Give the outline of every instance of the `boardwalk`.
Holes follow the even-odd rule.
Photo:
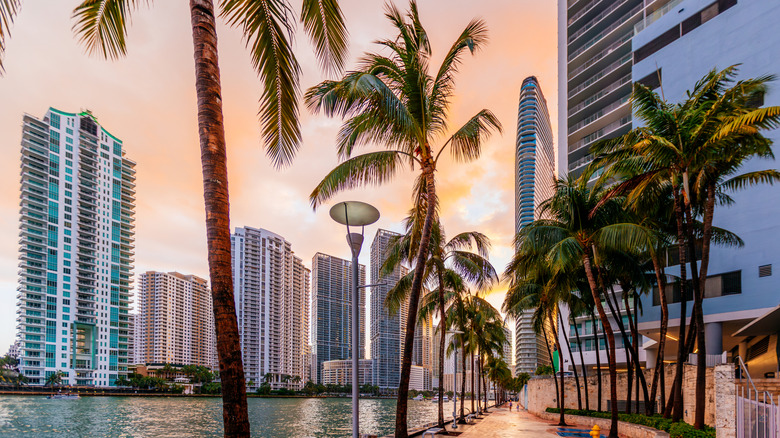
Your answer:
[[[555,429],[554,424],[547,423],[523,411],[519,412],[515,411],[511,412],[505,407],[491,409],[491,413],[482,420],[479,420],[474,426],[463,426],[459,430],[465,432],[459,436],[465,438],[504,438],[517,437],[540,438],[560,438],[554,433]]]

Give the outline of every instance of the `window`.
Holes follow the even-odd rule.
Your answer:
[[[772,264],[767,264],[769,265],[765,265],[759,266],[758,270],[759,274],[759,278],[763,277],[767,277],[772,275]]]
[[[50,125],[54,127],[59,129],[60,127],[60,120],[61,120],[59,115],[55,113],[51,113],[50,116]]]
[[[652,90],[658,89],[661,85],[661,69],[658,69],[638,81],[641,84],[647,87]]]

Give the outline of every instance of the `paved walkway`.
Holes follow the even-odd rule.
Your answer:
[[[545,422],[530,414],[524,411],[517,412],[516,410],[510,412],[508,407],[491,408],[491,413],[482,420],[477,421],[476,425],[466,426],[462,426],[457,430],[465,432],[459,436],[465,438],[507,438],[518,437],[541,438],[561,438],[553,432],[556,430],[554,424]]]

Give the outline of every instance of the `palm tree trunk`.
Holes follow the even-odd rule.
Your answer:
[[[695,397],[695,412],[694,427],[699,430],[704,428],[706,378],[706,352],[703,313],[703,303],[708,269],[710,246],[712,235],[712,225],[714,216],[715,194],[715,181],[707,184],[707,197],[704,210],[703,221],[702,256],[700,264],[699,283],[699,292],[694,304],[697,321],[696,327],[698,344],[697,371]]]
[[[476,393],[477,405],[477,413],[481,413],[482,409],[481,404],[482,385],[481,384],[481,376],[479,372],[477,372],[477,389]],[[479,352],[477,359],[478,359],[474,370],[480,370],[482,359],[482,350],[480,347]]]
[[[228,437],[246,437],[250,436],[245,382],[233,289],[229,213],[229,203],[225,140],[215,18],[212,0],[190,0],[191,23],[193,34],[199,138],[203,176],[209,272],[211,283],[217,345],[222,386],[224,435]]]
[[[608,363],[610,378],[611,421],[609,438],[618,438],[617,379],[615,348],[615,340],[611,325],[605,312],[600,298],[596,281],[591,263],[590,253],[586,252],[583,256],[583,263],[594,300],[595,305],[603,325],[609,348],[608,359]]]
[[[421,235],[410,294],[407,323],[403,353],[396,409],[395,438],[408,438],[407,412],[409,385],[416,318],[424,273],[426,260],[430,243],[430,237],[436,209],[436,196],[434,176],[434,165],[431,158],[427,157],[423,162],[422,170],[426,181],[426,215]]]
[[[555,387],[556,392],[556,396],[558,407],[558,409],[563,410],[562,401],[559,395],[560,394],[560,390],[558,386],[558,382],[554,372],[554,367],[553,356],[546,330],[543,328],[542,330],[544,335],[546,347],[547,347],[548,355],[550,359],[553,364],[553,379]]]
[[[641,364],[639,360],[638,341],[638,330],[634,319],[638,311],[637,308],[637,296],[635,292],[633,298],[635,311],[633,315],[630,309],[627,293],[623,295],[624,303],[629,323],[629,331],[631,335],[631,341],[629,345],[631,350],[631,354],[633,359],[633,365],[636,369],[636,373],[638,380],[636,389],[637,393],[637,397],[636,409],[638,414],[639,387],[642,387],[646,411],[649,416],[650,413],[648,400],[649,396],[647,387],[647,383],[641,368]]]
[[[683,221],[682,202],[680,198],[679,189],[676,188],[673,192],[674,196],[675,212],[675,216],[677,227],[677,233],[678,253],[680,265],[680,324],[678,342],[678,351],[675,375],[670,396],[671,400],[667,405],[664,416],[668,418],[670,414],[674,421],[680,421],[683,414],[682,383],[683,364],[685,357],[685,334],[687,298],[687,273],[686,266],[687,262],[685,240]]]
[[[474,353],[472,350],[471,355],[471,409],[471,413],[476,412],[475,409],[474,400],[476,392],[475,391],[475,366]]]
[[[552,314],[548,314],[549,321],[554,333],[554,341],[559,354],[560,389],[560,416],[558,426],[567,426],[564,413],[565,409],[565,387],[563,367],[563,354],[557,329],[555,331],[555,321],[553,318]],[[553,377],[555,380],[555,373]]]
[[[663,412],[663,407],[665,403],[665,389],[663,384],[664,374],[664,365],[665,343],[668,327],[668,307],[667,298],[665,293],[666,285],[665,276],[657,253],[651,255],[659,291],[659,296],[661,307],[661,319],[659,341],[655,368],[653,374],[650,398],[652,404],[651,409],[651,413],[657,412],[655,405],[659,379],[661,380],[661,397],[660,395],[661,404],[660,411]]]
[[[571,350],[567,334],[566,333],[566,325],[562,319],[562,315],[559,311],[559,319],[562,326],[561,331],[564,336],[564,344],[567,345],[567,348],[573,368],[573,370],[577,392],[578,410],[582,410],[582,398],[579,378],[579,374],[576,367],[573,353]],[[563,369],[560,370],[563,372]]]
[[[462,380],[460,400],[460,419],[464,418],[465,386],[467,381],[466,376],[466,363],[467,355],[465,347],[465,343],[463,341],[461,351],[462,349]]]
[[[443,402],[444,392],[443,386],[444,374],[445,346],[447,329],[446,324],[445,301],[443,285],[444,283],[442,270],[438,269],[439,285],[439,296],[440,318],[441,341],[439,347],[439,358],[440,358],[438,366],[439,379],[438,402],[438,422],[439,427],[444,427],[444,406]]]
[[[588,381],[587,370],[585,365],[583,353],[582,349],[582,345],[579,334],[578,325],[575,320],[574,329],[575,335],[578,347],[578,349],[581,361],[581,365],[583,374],[583,378],[585,399],[585,404],[586,410],[590,410],[588,388]],[[572,358],[572,364],[574,361]],[[597,351],[598,354],[598,348]],[[576,371],[576,365],[575,368]]]
[[[630,413],[631,408],[633,381],[634,380],[632,355],[627,340],[627,335],[622,320],[622,316],[619,311],[619,305],[613,285],[608,286],[612,294],[607,294],[607,303],[611,313],[621,334],[626,359],[627,371],[627,383],[626,387],[627,391],[625,410],[626,413]],[[621,294],[625,294],[627,293],[624,289]]]
[[[591,319],[593,327],[594,335],[596,356],[597,370],[597,405],[596,410],[601,413],[602,410],[602,373],[600,355],[600,339],[598,333],[598,328],[595,315],[591,309]]]

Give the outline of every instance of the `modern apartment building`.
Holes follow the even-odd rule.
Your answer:
[[[216,344],[211,294],[206,280],[193,275],[187,275],[176,272],[147,271],[139,275],[137,300],[138,310],[135,320],[136,363],[142,364],[155,363],[167,363],[181,365],[199,365],[217,369]]]
[[[313,286],[311,331],[312,335],[312,381],[324,384],[323,363],[328,361],[352,359],[352,310],[353,306],[352,291],[352,263],[353,262],[317,252],[312,259]],[[358,359],[365,359],[365,348],[366,292],[364,287],[358,290],[359,295],[360,333]],[[360,285],[364,285],[366,280],[365,265],[358,265],[358,276]]]
[[[741,249],[715,246],[711,249],[706,295],[703,302],[707,363],[730,357],[741,356],[746,363],[753,378],[763,378],[768,375],[780,376],[778,337],[780,330],[780,277],[773,273],[773,265],[780,263],[780,192],[776,186],[760,185],[736,192],[727,192],[735,200],[732,206],[717,205],[714,214],[714,225],[732,231],[742,238],[745,244]],[[632,79],[658,89],[662,84],[664,97],[671,102],[681,101],[689,89],[710,70],[740,63],[738,79],[756,78],[763,75],[780,73],[780,57],[775,55],[780,44],[780,34],[772,31],[780,20],[780,3],[773,1],[741,0],[677,0],[653,2],[645,20],[636,26],[637,33],[632,42],[633,62]],[[642,333],[657,341],[660,316],[660,299],[657,291],[643,299],[643,313],[640,317],[639,328]],[[680,293],[670,288],[666,291],[669,302],[670,318],[665,359],[675,359],[680,318]],[[769,88],[760,106],[780,106],[780,94],[776,80]],[[751,160],[742,167],[744,171],[778,168],[777,162],[766,160]],[[775,142],[774,153],[779,154],[780,133],[777,129],[764,133]],[[648,345],[648,366],[655,364],[656,345]],[[666,272],[673,275],[680,271],[670,266]]]
[[[629,100],[632,88],[632,40],[636,25],[643,19],[646,8],[660,2],[649,0],[558,0],[559,72],[558,174],[579,175],[592,160],[589,148],[595,141],[620,135],[631,129],[632,115]]]
[[[515,161],[515,234],[536,219],[540,218],[538,208],[542,202],[551,197],[554,192],[555,172],[555,154],[551,124],[546,100],[536,77],[530,76],[523,81],[519,98]],[[531,308],[515,320],[516,371],[532,374],[540,364],[549,364],[549,357],[543,340],[533,329],[532,319],[533,311]],[[506,363],[512,363],[510,355]]]
[[[343,386],[352,384],[352,359],[348,360],[331,360],[322,362],[322,385],[338,385]],[[369,359],[359,359],[358,378],[360,386],[372,383],[372,361]]]
[[[20,370],[31,385],[43,385],[48,376],[58,371],[65,372],[64,382],[73,385],[113,386],[117,377],[126,376],[130,346],[128,340],[131,280],[133,267],[135,190],[135,163],[126,156],[122,141],[108,132],[90,112],[70,113],[50,108],[42,118],[24,114],[21,149],[20,251],[17,322],[18,337],[21,342]]]
[[[408,273],[408,269],[399,265],[390,275],[380,276],[381,268],[385,261],[387,252],[393,241],[399,234],[387,230],[379,229],[372,242],[370,250],[371,283],[378,285],[371,288],[371,321],[370,325],[371,345],[371,358],[373,362],[373,373],[374,385],[385,391],[396,391],[400,381],[400,372],[404,343],[404,336],[408,311],[408,305],[403,305],[396,314],[390,314],[384,304],[389,290],[393,288],[402,277]]]
[[[434,329],[432,316],[429,315],[424,321],[418,321],[415,330],[415,334],[412,359],[412,364],[420,366],[432,371],[433,367],[433,358],[434,354],[433,347]]]
[[[242,348],[242,355],[246,380],[251,391],[266,381],[273,389],[286,388],[300,388],[305,382],[308,367],[307,352],[309,341],[309,271],[292,250],[292,245],[281,236],[263,229],[244,227],[237,228],[231,238],[232,245],[234,293]],[[283,376],[300,377],[300,381],[290,381]]]

